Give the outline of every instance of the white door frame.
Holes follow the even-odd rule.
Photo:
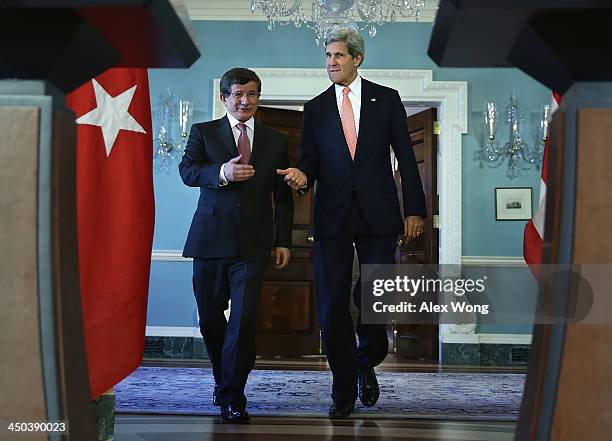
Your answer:
[[[440,238],[439,243],[439,264],[461,264],[462,252],[462,199],[461,188],[462,166],[462,135],[467,133],[468,104],[467,99],[467,81],[433,81],[432,70],[394,70],[360,69],[359,73],[363,78],[398,90],[402,102],[439,108],[437,117],[440,122],[440,132],[438,146],[438,165],[439,223]],[[262,103],[267,102],[296,104],[306,102],[329,87],[330,82],[325,69],[252,68],[262,80]],[[440,342],[444,341],[446,334],[461,333],[474,333],[475,325],[443,325],[440,326]],[[225,113],[225,108],[219,99],[219,79],[215,79],[213,90],[213,118],[221,118]]]

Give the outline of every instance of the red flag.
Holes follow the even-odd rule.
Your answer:
[[[546,196],[548,180],[548,164],[547,159],[550,142],[548,137],[545,143],[542,169],[540,187],[539,204],[538,209],[532,219],[527,222],[524,231],[524,241],[523,245],[524,251],[524,258],[528,265],[537,265],[541,264],[542,258],[542,249],[544,234],[546,203]],[[561,101],[561,96],[554,91],[551,106],[551,117],[557,109]]]
[[[68,94],[68,104],[77,115],[77,216],[80,281],[86,348],[92,399],[97,397],[116,384],[140,365],[143,356],[149,278],[154,219],[154,205],[152,171],[152,132],[147,69],[112,68]]]

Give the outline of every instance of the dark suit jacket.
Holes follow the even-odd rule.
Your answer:
[[[219,171],[223,163],[238,155],[237,149],[228,118],[223,118],[193,125],[183,158],[179,166],[180,175],[186,185],[200,188],[200,196],[183,252],[184,257],[206,258],[234,256],[239,252],[242,257],[251,260],[269,260],[272,245],[290,248],[293,217],[293,201],[290,188],[276,172],[277,168],[283,169],[288,167],[287,139],[284,135],[262,124],[255,122],[251,161],[255,169],[255,175],[245,182],[230,182],[225,186],[219,186]],[[274,195],[274,214],[272,206],[272,195]]]
[[[389,145],[397,158],[401,175],[404,216],[415,215],[426,216],[426,205],[422,186],[407,126],[405,109],[396,90],[370,82],[362,78],[362,90],[359,131],[354,163],[351,158],[343,132],[333,85],[325,91],[305,104],[300,150],[301,156],[298,166],[307,176],[309,187],[318,181],[314,206],[314,223],[315,235],[320,238],[331,237],[338,234],[345,225],[349,213],[353,190],[369,225],[376,234],[403,234],[404,230],[398,195],[391,165]]]

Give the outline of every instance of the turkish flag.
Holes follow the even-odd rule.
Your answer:
[[[539,205],[537,211],[531,220],[527,222],[524,231],[524,240],[523,244],[524,258],[527,264],[531,266],[533,271],[537,273],[535,265],[542,264],[542,248],[544,236],[544,232],[546,205],[546,198],[548,179],[548,151],[550,147],[549,137],[545,142],[540,186]],[[551,107],[551,117],[557,109],[561,101],[561,97],[558,93],[554,92]]]
[[[77,117],[77,217],[80,282],[87,358],[92,399],[96,398],[128,375],[140,365],[144,349],[145,326],[154,221],[154,203],[152,169],[152,129],[147,69],[112,68],[68,94],[67,101]]]

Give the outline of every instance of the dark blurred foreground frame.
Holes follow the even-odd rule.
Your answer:
[[[168,0],[79,1],[75,0],[8,0],[0,3],[0,155],[2,162],[0,169],[0,240],[2,251],[0,255],[0,342],[3,352],[0,362],[0,422],[69,420],[69,435],[27,433],[29,440],[97,440],[96,423],[90,399],[81,313],[76,236],[75,177],[76,168],[75,153],[76,132],[73,113],[66,107],[64,94],[111,67],[189,67],[200,55],[185,23]],[[3,427],[1,439],[14,439]],[[15,434],[15,439],[23,439],[24,434]]]
[[[563,94],[562,105],[552,122],[543,263],[548,264],[579,264],[608,263],[612,261],[612,196],[608,186],[612,179],[612,150],[609,145],[612,134],[612,39],[607,35],[612,18],[612,4],[607,0],[523,0],[501,1],[471,0],[441,0],[428,51],[431,58],[441,67],[517,67],[543,84]],[[611,405],[612,363],[612,327],[608,325],[534,325],[526,387],[515,439],[534,441],[606,440],[612,430],[612,422],[606,416]],[[554,305],[564,314],[571,308],[572,290],[577,288],[571,283],[560,283],[539,292],[539,301]]]

